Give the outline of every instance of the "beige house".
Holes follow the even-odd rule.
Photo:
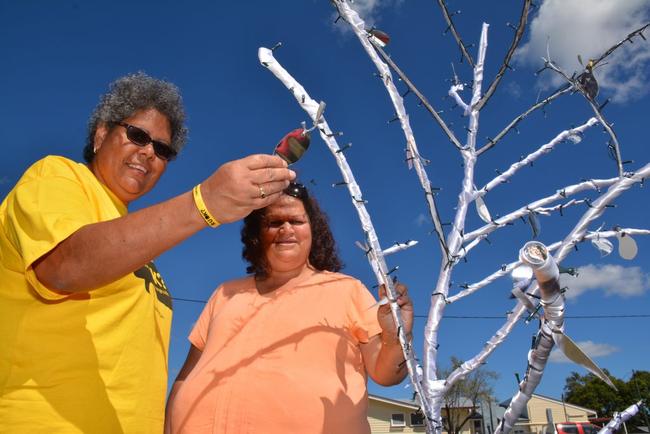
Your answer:
[[[426,432],[421,413],[416,413],[419,407],[412,401],[390,399],[376,395],[369,394],[369,398],[368,419],[372,434],[391,433],[422,433]],[[464,425],[461,434],[482,434],[482,417],[470,407],[460,407],[453,410],[458,413],[457,419],[462,420],[468,415],[472,415]]]
[[[572,422],[588,422],[590,418],[598,417],[596,411],[537,394],[533,394],[513,430],[514,434],[545,434],[548,422],[547,411],[552,415],[553,423]],[[372,434],[395,433],[424,433],[425,429],[422,417],[417,411],[418,407],[413,401],[392,399],[370,394],[369,395],[368,419]],[[477,411],[482,408],[474,409],[469,404],[456,408],[459,420],[464,420],[467,415],[472,415],[463,426],[461,434],[483,434],[483,423],[490,424],[488,414],[484,414],[485,418]],[[504,412],[493,408],[496,425]],[[500,405],[507,407],[509,400]]]
[[[553,423],[572,422],[589,422],[589,419],[597,417],[597,412],[593,410],[572,404],[561,402],[563,401],[540,395],[533,394],[519,420],[515,425],[514,430],[514,434],[542,434],[546,432],[548,422],[547,411],[552,415]],[[507,406],[509,400],[500,405]]]

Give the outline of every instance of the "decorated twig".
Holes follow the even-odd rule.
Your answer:
[[[584,124],[578,127],[566,130],[556,136],[554,139],[540,147],[539,149],[523,158],[519,161],[511,165],[509,169],[501,173],[479,190],[478,194],[483,195],[498,185],[505,183],[520,169],[531,164],[541,156],[552,151],[556,145],[565,141],[570,140],[575,143],[579,142],[584,131],[599,122],[596,118],[591,118]]]
[[[384,62],[385,62],[397,73],[400,78],[406,85],[409,90],[415,94],[422,104],[429,112],[452,143],[459,150],[462,146],[459,141],[444,121],[437,110],[433,107],[427,99],[415,86],[412,82],[385,51],[377,44],[373,44],[374,48],[379,54]]]
[[[535,104],[514,119],[498,134],[493,138],[488,138],[488,143],[479,149],[477,151],[477,156],[479,156],[496,145],[507,133],[516,128],[519,123],[529,115],[538,109],[542,108],[551,103],[555,99],[567,93],[570,93],[572,89],[572,85],[566,85],[541,101],[536,102]]]
[[[437,423],[439,433],[441,424],[441,409],[442,397],[445,391],[444,381],[437,378],[437,367],[436,358],[438,349],[437,336],[446,303],[445,299],[448,293],[451,274],[455,261],[450,261],[446,263],[443,261],[435,291],[432,296],[432,303],[424,333],[424,354],[423,358],[424,370],[424,388],[427,393],[427,397],[432,400],[433,416]],[[464,161],[464,174],[461,193],[459,195],[456,214],[453,224],[453,228],[449,235],[447,242],[453,260],[457,256],[462,246],[462,233],[469,204],[472,198],[474,170],[476,160],[475,153],[476,136],[478,129],[479,112],[472,109],[470,115],[468,136],[466,145],[461,153]],[[474,70],[474,82],[471,106],[473,107],[480,98],[484,62],[487,46],[487,37],[488,25],[484,23],[482,27],[478,58]]]
[[[369,214],[366,209],[361,190],[356,181],[345,156],[338,144],[324,116],[317,118],[316,114],[318,110],[319,104],[311,98],[302,85],[295,80],[275,59],[272,51],[266,48],[259,48],[258,55],[261,64],[269,69],[293,94],[300,106],[306,111],[318,128],[321,137],[325,142],[335,158],[343,177],[362,225],[368,247],[366,255],[376,276],[378,283],[385,286],[393,317],[397,326],[399,340],[405,357],[405,361],[411,381],[424,414],[429,415],[431,411],[421,387],[420,373],[421,369],[415,357],[412,346],[405,333],[399,306],[396,302],[397,296],[393,280],[389,277],[390,272],[384,258],[384,252],[381,247]],[[407,243],[409,247],[414,243]]]
[[[365,23],[353,9],[343,0],[335,0],[334,2],[339,14],[350,26],[375,65],[385,87],[388,92],[406,139],[407,149],[407,161],[414,166],[424,192],[431,218],[434,225],[434,230],[437,235],[442,252],[445,257],[449,257],[449,249],[445,241],[445,237],[431,184],[425,171],[423,159],[419,153],[406,111],[403,103],[403,99],[394,84],[389,67],[379,58],[370,40],[371,35],[366,30]]]
[[[488,138],[488,143],[478,150],[477,153],[479,156],[496,145],[496,143],[504,137],[507,133],[513,129],[525,118],[533,112],[540,108],[543,108],[555,99],[574,90],[574,85],[569,83],[542,100],[537,102],[531,107],[512,121],[498,134],[493,138]],[[645,40],[643,33],[650,26],[650,22],[632,32],[625,38],[614,45],[597,58],[590,61],[590,68],[593,69],[613,53],[626,42],[632,43],[635,37],[639,37]],[[545,66],[542,70],[547,69]]]
[[[595,66],[602,62],[605,59],[626,42],[632,43],[634,38],[638,36],[644,40],[647,40],[643,34],[643,32],[650,26],[649,22],[640,28],[635,30],[627,35],[626,37],[610,48],[597,58],[593,60],[593,65]]]
[[[494,79],[481,99],[476,105],[476,110],[481,110],[496,90],[506,70],[511,69],[510,62],[520,42],[525,30],[530,7],[532,3],[532,0],[524,0],[519,22],[515,29],[515,33],[510,47],[506,54],[501,66]]]
[[[452,16],[460,13],[460,11],[450,14],[449,10],[448,10],[444,0],[438,0],[438,3],[443,13],[447,26],[445,32],[450,31],[457,43],[462,53],[461,62],[463,57],[464,57],[473,68],[474,62],[472,58],[460,36],[452,20]]]
[[[465,234],[464,241],[468,242],[478,237],[483,237],[488,235],[495,230],[523,217],[527,216],[531,211],[574,195],[582,191],[593,189],[599,191],[603,188],[609,187],[619,181],[619,178],[611,178],[609,179],[594,179],[581,182],[581,183],[565,187],[559,190],[554,194],[530,203],[493,221],[493,222],[475,230]]]
[[[594,99],[595,95],[592,93],[582,85],[579,79],[582,75],[575,78],[570,77],[556,65],[551,60],[549,55],[549,58],[545,59],[545,67],[551,69],[559,74],[577,90],[583,95],[592,109],[599,122],[610,136],[611,139],[610,146],[613,150],[618,169],[619,176],[623,176],[623,162],[621,157],[620,146],[618,139],[611,125],[607,122],[602,114],[601,109],[595,104]],[[595,80],[592,75],[592,80]]]
[[[639,401],[632,405],[620,413],[616,412],[613,417],[608,424],[598,431],[598,434],[613,434],[618,431],[622,424],[626,422],[637,414],[644,406],[643,401]]]
[[[454,295],[447,298],[447,303],[451,304],[458,301],[463,298],[494,282],[500,278],[508,275],[516,268],[522,264],[520,260],[502,265],[500,269],[476,283],[460,285],[464,289]],[[611,238],[616,238],[624,234],[627,236],[650,235],[650,230],[634,228],[620,228],[616,230],[600,231],[590,232],[576,242],[593,241]],[[551,252],[556,251],[562,244],[561,240],[548,246],[547,249]]]

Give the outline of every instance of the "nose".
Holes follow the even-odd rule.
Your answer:
[[[279,226],[279,231],[288,231],[292,229],[293,227],[289,221],[284,221],[280,227]]]
[[[155,156],[155,152],[153,147],[153,143],[150,143],[144,146],[140,146],[138,152],[143,155],[148,159],[153,159]]]

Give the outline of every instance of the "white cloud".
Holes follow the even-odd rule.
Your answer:
[[[650,3],[646,0],[626,0],[622,1],[602,0],[544,0],[537,14],[530,24],[530,40],[517,51],[516,61],[536,69],[543,65],[542,57],[546,57],[548,46],[552,60],[569,74],[583,69],[576,58],[579,53],[584,62],[599,56],[634,30],[643,26],[650,15]],[[622,46],[604,62],[609,63],[594,70],[602,91],[618,102],[641,97],[650,91],[649,78],[650,44],[637,36],[633,44],[627,43]],[[544,88],[554,87],[562,83],[563,78],[551,71],[545,71],[540,77],[540,86]]]
[[[578,268],[578,276],[574,277],[565,274],[561,275],[561,285],[569,287],[566,293],[567,299],[575,299],[586,291],[595,290],[602,290],[607,296],[617,295],[625,298],[642,295],[650,289],[650,275],[644,273],[640,267],[625,267],[618,265],[590,265],[592,264]]]
[[[421,227],[430,221],[429,220],[429,219],[425,214],[421,213],[416,217],[415,222],[415,224],[419,227]]]
[[[509,82],[505,87],[506,92],[513,98],[515,99],[519,99],[521,97],[522,93],[522,89],[520,85],[518,83],[514,82]]]
[[[587,341],[575,342],[591,359],[607,356],[620,350],[619,348],[608,344],[598,343],[589,340]],[[559,363],[573,363],[559,350],[556,347],[551,353],[549,357],[549,361]]]

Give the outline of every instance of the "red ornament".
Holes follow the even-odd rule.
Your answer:
[[[290,132],[282,138],[282,139],[275,147],[274,153],[284,159],[289,165],[299,160],[308,148],[310,143],[310,133],[303,128],[299,128]]]

